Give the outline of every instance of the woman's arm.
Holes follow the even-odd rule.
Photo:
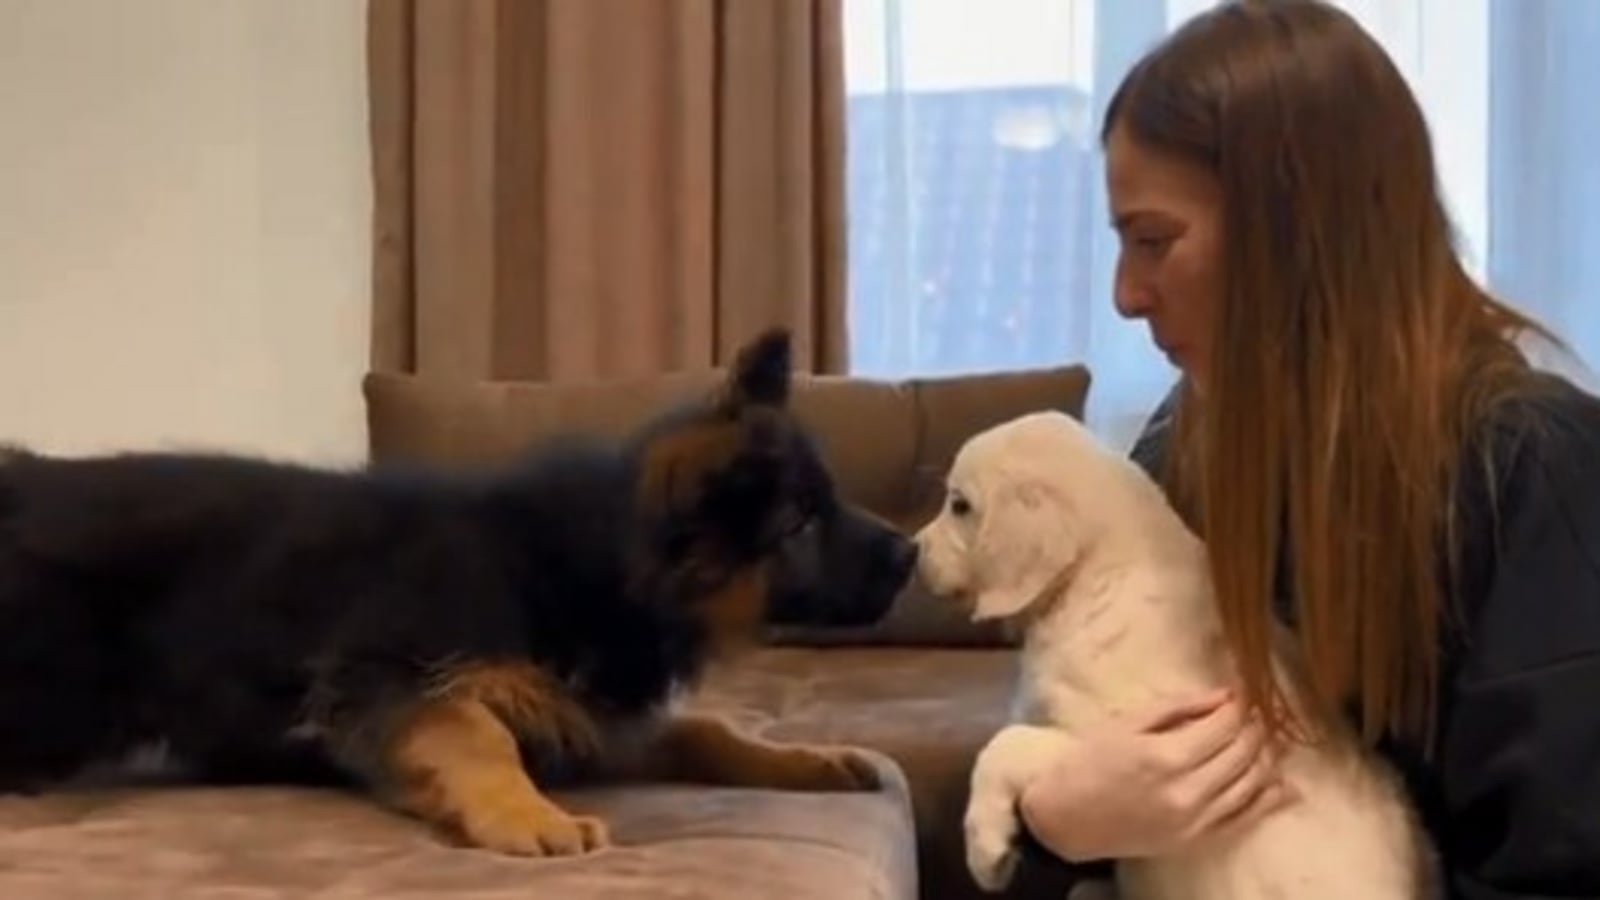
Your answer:
[[[1600,897],[1600,655],[1591,655],[1477,682],[1461,688],[1442,763],[1442,785],[1447,896],[1453,900],[1521,900]]]
[[[1492,516],[1482,514],[1488,497],[1477,498],[1478,545],[1492,550],[1469,561],[1464,593],[1466,633],[1441,700],[1441,730],[1433,770],[1438,803],[1433,818],[1451,900],[1492,900],[1600,897],[1600,401],[1563,389],[1531,406],[1536,414],[1519,423]]]

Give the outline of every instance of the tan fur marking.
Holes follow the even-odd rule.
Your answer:
[[[537,666],[524,661],[463,662],[443,669],[429,693],[434,698],[479,702],[491,712],[516,736],[526,741],[541,741],[569,755],[584,757],[594,755],[601,747],[599,729],[587,711],[554,679]]]
[[[645,765],[647,776],[676,781],[725,786],[798,791],[850,791],[875,789],[880,785],[877,770],[867,759],[843,749],[827,750],[797,745],[781,746],[742,734],[720,718],[700,715],[684,715],[667,720],[654,751]]]
[[[639,482],[639,501],[645,509],[656,512],[687,507],[695,502],[705,473],[728,465],[742,448],[743,433],[734,423],[715,422],[690,425],[655,438],[644,451]]]
[[[747,642],[758,634],[765,615],[767,592],[767,577],[764,567],[751,567],[732,573],[720,588],[697,600],[700,609],[719,651],[731,650]]]
[[[390,749],[390,763],[399,781],[398,804],[426,821],[455,832],[470,844],[503,853],[538,856],[575,854],[605,846],[610,841],[604,825],[596,818],[570,815],[539,791],[523,769],[515,737],[483,701],[458,696],[437,699],[422,707],[399,733]]]
[[[645,452],[639,490],[639,502],[651,510],[681,509],[695,503],[705,474],[728,466],[743,449],[744,431],[732,424],[716,422],[689,426],[657,438]],[[744,642],[758,633],[766,608],[766,575],[763,565],[727,573],[718,571],[720,548],[704,540],[694,547],[682,575],[694,582],[721,584],[714,591],[691,600],[711,631],[719,649]]]

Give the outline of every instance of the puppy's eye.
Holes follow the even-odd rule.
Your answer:
[[[965,516],[971,512],[971,506],[969,501],[965,497],[958,495],[950,497],[949,504],[949,508],[951,513],[956,516]]]

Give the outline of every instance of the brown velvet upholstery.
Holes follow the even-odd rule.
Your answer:
[[[1005,718],[1015,663],[1014,647],[1003,633],[969,624],[956,610],[910,589],[883,624],[863,629],[785,632],[712,674],[691,704],[725,713],[758,733],[785,740],[853,744],[879,754],[888,785],[880,792],[856,795],[812,795],[652,785],[588,787],[559,793],[576,809],[606,814],[621,846],[589,858],[554,861],[517,860],[441,845],[422,825],[357,798],[325,792],[276,788],[217,790],[173,788],[89,790],[36,798],[0,797],[0,898],[34,898],[438,898],[608,900],[639,898],[787,898],[829,900],[983,897],[965,872],[960,823],[972,757]],[[822,376],[801,379],[796,406],[818,432],[844,494],[908,529],[917,526],[937,507],[939,479],[958,445],[977,429],[1045,406],[1081,415],[1089,382],[1084,368],[888,383]],[[520,383],[452,383],[374,374],[365,382],[373,458],[476,466],[503,459],[537,436],[570,427],[616,433],[665,403],[710,387],[718,373],[554,387]],[[1047,866],[1025,866],[1011,897],[1064,897],[1066,880]]]
[[[845,744],[872,748],[887,754],[905,772],[914,817],[921,896],[941,900],[976,900],[986,896],[973,885],[965,868],[962,826],[970,766],[978,750],[1005,721],[1016,662],[1015,652],[999,647],[840,646],[823,648],[768,647],[711,678],[696,702],[725,713],[756,732],[776,739]],[[1024,865],[1006,898],[1062,900],[1071,884],[1060,869],[1044,865]]]
[[[38,800],[0,796],[0,895],[9,900],[108,900],[367,898],[383,900],[557,898],[608,900],[654,900],[658,898],[765,897],[822,900],[915,897],[914,850],[902,784],[896,783],[881,793],[846,796],[766,793],[677,786],[619,787],[553,793],[575,810],[606,816],[618,845],[588,859],[547,861],[514,858],[442,844],[425,826],[354,797],[332,792],[279,788],[202,789],[177,787],[93,791]],[[889,778],[899,779],[891,763],[883,763]]]

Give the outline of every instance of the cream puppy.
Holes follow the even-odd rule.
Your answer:
[[[975,619],[1009,618],[1024,628],[1021,674],[1010,724],[993,737],[975,762],[965,821],[968,867],[979,885],[994,892],[1008,884],[1016,861],[1016,805],[1022,786],[1051,763],[1071,734],[1165,698],[1190,695],[1227,683],[1232,672],[1214,605],[1204,548],[1141,468],[1099,444],[1079,422],[1063,413],[1045,412],[1018,417],[972,437],[958,453],[947,481],[948,498],[943,511],[918,534],[920,576],[934,594],[965,597]],[[1124,900],[1413,900],[1427,895],[1432,862],[1394,774],[1345,734],[1333,734],[1315,744],[1294,744],[1280,765],[1296,800],[1248,828],[1196,841],[1173,855],[1124,861],[1117,867],[1117,889]],[[1280,658],[1279,677],[1289,679],[1292,668]]]

